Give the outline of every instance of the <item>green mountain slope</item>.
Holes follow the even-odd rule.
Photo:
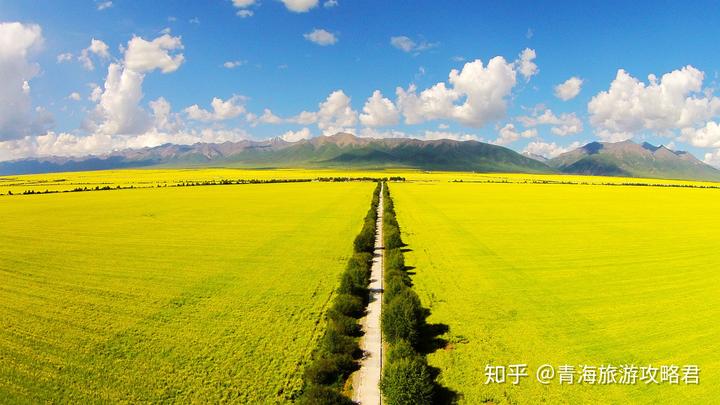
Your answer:
[[[628,140],[623,142],[611,143],[592,142],[582,147],[566,153],[548,161],[548,165],[566,173],[597,175],[699,180],[720,181],[720,171],[698,160],[691,153],[680,151],[673,151],[663,146],[655,146],[648,143],[638,144]]]

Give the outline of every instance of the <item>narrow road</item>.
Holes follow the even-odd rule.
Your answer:
[[[379,385],[382,372],[383,355],[382,350],[381,315],[381,309],[383,289],[383,234],[382,230],[383,212],[383,195],[381,189],[378,211],[376,229],[376,237],[371,270],[371,278],[369,288],[369,303],[367,309],[367,314],[363,322],[364,335],[360,343],[361,348],[364,352],[364,356],[360,364],[360,370],[355,374],[353,400],[363,405],[378,405],[382,403]]]

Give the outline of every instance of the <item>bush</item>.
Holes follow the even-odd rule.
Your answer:
[[[365,252],[372,253],[374,249],[374,243],[375,235],[374,226],[372,227],[364,226],[354,241],[354,250],[357,252]]]
[[[387,249],[395,249],[403,247],[404,245],[401,239],[399,227],[392,225],[388,225],[383,228],[384,236],[384,247]]]
[[[357,318],[363,316],[364,309],[363,300],[359,297],[347,294],[339,294],[336,298],[333,307],[333,309],[344,315]]]
[[[392,275],[386,278],[384,285],[383,302],[384,305],[388,305],[395,297],[405,291],[408,287],[401,275]]]
[[[421,357],[413,357],[411,358],[404,358],[389,364],[384,368],[384,372],[381,380],[380,387],[387,404],[392,405],[416,405],[431,404],[433,398],[434,382],[427,364]]]
[[[333,354],[347,354],[353,357],[359,350],[359,346],[355,339],[349,336],[343,334],[333,329],[328,329],[323,339],[321,347],[325,352]]]
[[[399,249],[395,248],[396,249],[390,249],[386,250],[385,255],[385,270],[393,269],[402,270],[404,271],[405,267],[404,256],[403,252]]]
[[[348,262],[345,272],[341,276],[340,285],[337,291],[342,294],[350,294],[359,296],[366,300],[367,296],[367,285],[369,284],[370,276],[370,260],[372,256],[368,253],[356,253]]]
[[[408,341],[404,340],[399,340],[389,348],[386,359],[386,363],[394,363],[402,359],[410,359],[418,357],[421,358],[420,354],[416,351]]]
[[[347,354],[341,355],[326,355],[317,359],[311,363],[305,371],[305,380],[313,384],[330,385],[337,383],[354,371],[357,367],[351,356]]]
[[[422,307],[418,296],[411,289],[406,289],[390,300],[382,313],[382,327],[383,333],[387,341],[391,344],[403,339],[408,341],[411,345],[416,346],[418,342],[420,330],[424,323],[425,317],[425,311]]]
[[[315,385],[311,385],[303,392],[302,396],[298,399],[297,403],[303,405],[316,405],[320,404],[325,405],[351,405],[355,403],[334,389],[328,387]]]
[[[329,311],[328,316],[328,328],[333,330],[344,335],[351,336],[361,336],[361,328],[355,319],[344,315],[336,311]]]

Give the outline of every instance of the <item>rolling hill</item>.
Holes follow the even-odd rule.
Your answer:
[[[695,158],[692,154],[682,151],[673,151],[664,146],[655,146],[648,143],[639,144],[628,140],[622,142],[610,143],[593,142],[572,151],[560,155],[546,162],[550,166],[565,173],[596,175],[661,178],[720,181],[720,171]]]
[[[264,141],[245,141],[216,144],[201,143],[192,145],[181,145],[167,144],[151,148],[133,149],[113,152],[106,155],[75,158],[55,157],[25,159],[0,163],[0,174],[24,174],[48,172],[90,170],[117,168],[165,166],[225,166],[248,167],[337,167],[368,168],[401,167],[435,170],[465,170],[470,171],[547,173],[555,171],[542,163],[519,154],[507,148],[475,141],[434,140],[430,141],[403,138],[391,139],[360,138],[345,132],[331,136],[314,138],[292,143],[277,138]]]
[[[281,168],[285,167],[382,169],[391,167],[430,170],[493,172],[555,173],[720,181],[720,171],[700,161],[688,152],[673,151],[663,146],[654,146],[648,143],[638,144],[631,141],[612,143],[593,142],[549,160],[537,155],[521,154],[504,147],[476,141],[434,140],[422,140],[407,138],[365,138],[346,133],[339,133],[328,137],[323,136],[297,142],[287,142],[279,138],[260,141],[247,140],[217,144],[201,143],[190,145],[167,144],[151,148],[129,149],[98,156],[72,157],[42,157],[0,162],[0,175],[149,167],[226,167]]]

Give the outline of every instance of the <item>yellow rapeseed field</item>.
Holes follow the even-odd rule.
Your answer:
[[[414,267],[413,286],[432,312],[428,323],[448,325],[439,349],[429,356],[430,364],[441,369],[440,382],[458,393],[463,403],[715,403],[720,395],[720,259],[720,189],[537,184],[477,184],[440,182],[392,184],[391,188],[404,240],[408,245],[406,264]],[[535,372],[542,364],[574,366],[576,374],[582,365],[597,366],[699,365],[700,385],[647,384],[559,385],[557,373],[549,385],[538,383]],[[520,379],[520,384],[486,382],[486,365],[505,366],[527,363],[529,377]],[[547,180],[564,180],[566,176],[546,176]]]
[[[258,403],[287,399],[301,387],[303,369],[324,327],[322,316],[352,249],[352,241],[362,225],[374,184],[298,183],[101,191],[97,192],[0,197],[0,402],[37,403],[51,401],[78,403],[129,401],[216,402],[224,400]]]

